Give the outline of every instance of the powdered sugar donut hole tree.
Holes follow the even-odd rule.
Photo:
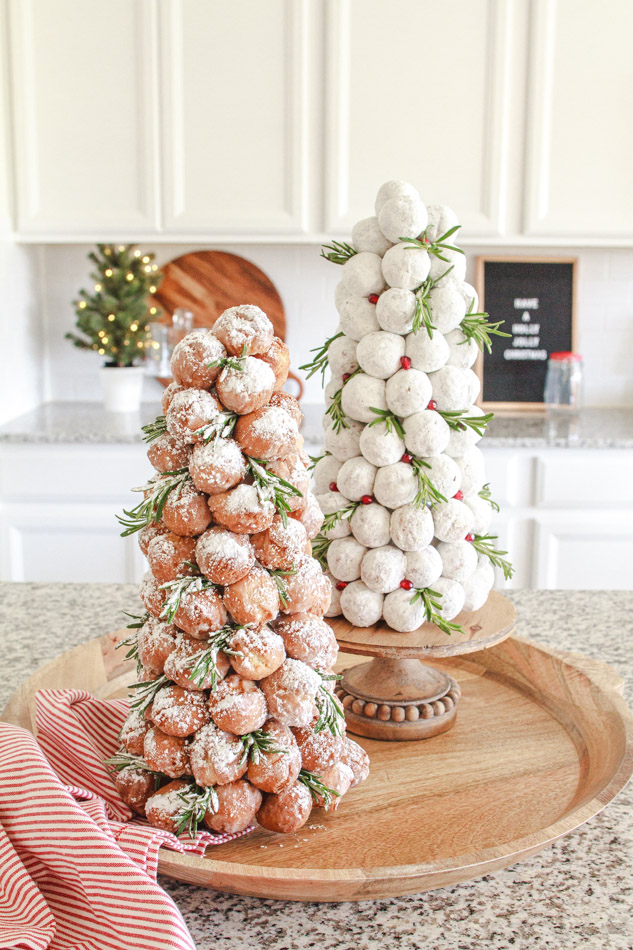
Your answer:
[[[477,445],[493,416],[476,407],[480,383],[472,367],[481,348],[490,348],[492,335],[506,335],[477,308],[476,292],[465,281],[465,257],[457,242],[459,223],[452,209],[438,204],[425,206],[413,185],[396,179],[381,186],[376,197],[375,216],[361,220],[353,229],[351,243],[335,242],[322,248],[322,256],[342,269],[335,300],[341,319],[336,333],[315,351],[315,359],[303,368],[309,375],[320,372],[326,389],[325,450],[314,466],[315,490],[324,515],[323,526],[313,542],[313,552],[328,573],[335,592],[327,616],[341,616],[356,628],[377,624],[396,635],[413,633],[426,624],[450,637],[463,632],[461,620],[486,605],[498,567],[508,579],[513,570],[488,531],[494,504],[485,476],[483,457]]]
[[[162,415],[143,429],[156,474],[142,487],[143,501],[120,517],[124,536],[136,532],[150,566],[139,590],[147,613],[132,620],[128,656],[137,659],[138,681],[132,686],[131,711],[121,733],[122,750],[108,763],[123,801],[159,828],[195,836],[199,827],[236,834],[257,823],[270,831],[291,833],[305,824],[313,807],[336,810],[344,794],[368,776],[368,757],[345,733],[343,709],[333,693],[338,646],[330,627],[321,619],[330,606],[331,585],[309,545],[324,519],[309,488],[308,464],[298,427],[302,417],[297,401],[282,390],[288,374],[288,359],[270,359],[286,349],[263,311],[247,304],[226,310],[208,333],[187,335],[175,348],[171,365],[175,382],[165,390]]]

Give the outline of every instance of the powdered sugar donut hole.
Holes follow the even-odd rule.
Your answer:
[[[296,451],[300,438],[297,422],[292,413],[279,405],[268,405],[242,416],[237,421],[234,431],[234,438],[240,445],[245,454],[257,459],[270,460],[282,458]]]
[[[385,281],[389,286],[411,291],[417,289],[428,277],[432,265],[428,252],[421,248],[403,243],[398,243],[388,250],[382,260],[382,271]]]
[[[365,373],[361,373],[347,380],[342,389],[341,402],[343,412],[348,418],[365,423],[373,421],[377,418],[376,413],[372,412],[372,408],[386,410],[387,406],[385,395],[385,383],[383,379]]]
[[[357,342],[349,337],[343,335],[334,339],[329,346],[327,352],[329,366],[333,376],[337,375],[341,376],[353,373],[358,367],[356,352]]]
[[[409,503],[415,498],[418,490],[418,484],[416,476],[411,464],[399,461],[393,464],[381,467],[377,470],[374,485],[374,498],[382,505],[393,510]]]
[[[463,370],[466,376],[468,389],[468,404],[474,404],[478,397],[481,389],[481,380],[472,369]]]
[[[352,501],[359,501],[364,496],[373,494],[377,468],[362,456],[358,456],[343,463],[338,473],[337,486],[340,492],[348,499]]]
[[[339,375],[329,381],[325,387],[324,394],[325,405],[327,409],[331,405],[338,393],[342,388],[343,379]]]
[[[477,345],[473,339],[468,339],[459,327],[446,334],[446,338],[449,348],[449,355],[447,363],[461,369],[467,369],[472,367],[476,360],[479,351]]]
[[[444,279],[431,289],[428,297],[431,309],[433,324],[439,332],[445,334],[459,327],[465,315],[466,310],[464,301],[457,285]]]
[[[355,537],[350,536],[339,540],[334,540],[329,546],[327,554],[328,567],[333,576],[343,581],[349,582],[357,580],[361,575],[361,563],[367,549],[357,541]]]
[[[373,503],[368,505],[360,505],[353,514],[350,523],[352,532],[357,541],[366,548],[373,548],[386,545],[390,539],[390,512],[380,504]]]
[[[396,415],[403,418],[412,414],[426,409],[432,394],[432,386],[428,375],[416,369],[411,368],[399,370],[387,380],[385,393],[387,408]]]
[[[371,626],[381,619],[383,607],[383,595],[370,589],[361,581],[355,581],[344,588],[341,593],[340,604],[343,615],[348,622],[355,626],[361,628]]]
[[[341,597],[341,592],[336,588],[337,581],[330,572],[326,572],[325,576],[329,582],[331,587],[331,595],[330,604],[325,614],[326,617],[333,617],[340,616],[342,612],[340,601]]]
[[[209,366],[210,363],[217,363],[225,357],[227,352],[224,346],[210,330],[206,333],[194,332],[188,334],[175,345],[171,359],[171,366],[172,374],[176,383],[182,386],[208,389],[214,382],[220,371],[219,365]]]
[[[334,296],[335,306],[338,312],[340,313],[345,302],[353,296],[354,296],[342,279],[336,285],[334,291]]]
[[[299,521],[303,526],[306,532],[308,539],[313,539],[320,531],[323,521],[323,515],[315,496],[312,492],[308,492],[305,507],[289,513],[290,517]]]
[[[432,587],[435,582],[442,574],[442,560],[436,548],[432,544],[417,551],[407,551],[406,556],[406,578],[411,581],[415,588],[423,588]]]
[[[367,251],[378,255],[382,257],[392,244],[385,236],[381,230],[376,215],[359,220],[352,228],[351,241],[352,245],[357,252],[362,252]]]
[[[478,565],[475,571],[471,576],[463,585],[465,597],[464,601],[463,610],[470,611],[478,610],[486,601],[490,592],[493,588],[495,577],[493,568],[488,560],[480,557]]]
[[[200,443],[194,447],[190,465],[190,474],[193,482],[197,489],[208,494],[214,494],[225,491],[239,483],[244,477],[246,473],[246,462],[239,446],[233,439],[216,438],[207,443]]]
[[[427,205],[427,210],[428,220],[425,232],[425,236],[430,243],[434,243],[452,228],[458,226],[459,222],[456,213],[448,206],[442,204],[434,203]],[[450,243],[453,243],[451,235]]]
[[[472,532],[476,535],[483,535],[487,534],[492,520],[493,510],[489,503],[476,494],[464,496],[463,501],[472,512],[474,517]]]
[[[381,294],[376,304],[376,317],[380,328],[388,332],[406,335],[412,330],[416,306],[416,298],[413,292],[396,287],[390,287]]]
[[[459,457],[467,454],[483,437],[468,425],[463,429],[450,429],[450,437],[447,446],[445,450],[446,454],[452,457]],[[472,405],[466,408],[465,415],[468,417],[474,417],[483,416],[485,413],[479,406]]]
[[[416,188],[411,184],[403,180],[395,179],[383,183],[378,190],[375,202],[375,209],[377,216],[385,203],[391,199],[399,197],[409,197],[419,201],[420,197]]]
[[[223,405],[230,410],[241,414],[251,412],[264,406],[268,401],[273,392],[276,380],[273,370],[264,360],[249,356],[240,360],[236,367],[226,366],[220,373],[216,381],[216,392]]]
[[[410,195],[401,194],[382,202],[377,214],[378,222],[380,229],[387,239],[393,243],[399,242],[401,238],[416,238],[425,229],[428,219],[427,211],[420,199]]]
[[[352,294],[360,296],[367,296],[372,293],[380,293],[386,286],[382,271],[382,258],[377,254],[369,252],[360,252],[349,258],[342,267],[342,280]]]
[[[466,272],[466,259],[464,253],[460,251],[453,251],[444,249],[441,254],[448,260],[444,260],[434,255],[430,255],[431,263],[429,274],[432,280],[440,280],[445,276],[448,269],[452,266],[449,276],[452,282],[460,283],[465,280]]]
[[[361,579],[368,588],[375,592],[385,594],[396,589],[405,576],[406,560],[404,553],[393,545],[387,545],[371,549],[364,556],[361,566]]]
[[[419,599],[412,603],[416,593],[412,590],[406,590],[399,588],[385,596],[383,606],[383,615],[386,622],[391,628],[399,632],[411,632],[418,629],[425,621],[425,611],[423,602]]]
[[[326,454],[315,464],[312,475],[313,479],[314,490],[317,494],[321,494],[330,490],[331,484],[336,483],[339,471],[344,463],[337,459],[332,455]]]
[[[440,601],[441,607],[438,612],[443,619],[447,621],[453,620],[461,611],[464,605],[465,595],[463,586],[458,582],[442,576],[434,584],[434,589],[440,596]]]
[[[360,453],[372,464],[378,466],[390,465],[400,460],[405,450],[404,440],[394,430],[388,431],[384,421],[377,424],[366,425],[360,434],[359,441]]]
[[[464,281],[458,284],[458,288],[464,299],[466,307],[466,313],[474,313],[478,312],[479,304],[479,300],[477,290],[469,283]]]
[[[390,526],[391,537],[394,544],[403,551],[411,551],[424,548],[433,540],[434,524],[430,510],[426,507],[417,507],[411,503],[394,510],[391,515]]]
[[[423,460],[426,464],[425,473],[430,481],[439,493],[448,499],[454,496],[461,486],[461,476],[459,468],[455,461],[445,454],[441,454],[432,458],[424,458]]]
[[[485,463],[483,454],[477,446],[473,446],[465,455],[453,459],[461,472],[461,477],[460,488],[465,496],[470,495],[477,494],[483,486],[485,479]]]
[[[449,354],[449,348],[445,338],[442,334],[434,332],[432,339],[423,326],[418,332],[408,334],[405,340],[406,347],[405,352],[411,358],[413,368],[428,373],[434,372],[446,364]]]
[[[325,447],[334,457],[343,462],[360,454],[360,439],[365,430],[360,422],[350,420],[347,427],[341,427],[337,433],[332,422],[328,420],[324,437]]]
[[[254,565],[255,557],[249,537],[245,535],[239,535],[217,526],[212,526],[198,538],[195,550],[196,560],[203,574],[214,583],[225,585],[233,584],[245,576]]]
[[[344,301],[340,314],[340,330],[352,339],[358,341],[368,333],[379,330],[379,325],[376,315],[376,305],[370,302],[367,297],[353,296]]]
[[[240,305],[228,309],[221,315],[212,327],[212,333],[222,342],[228,353],[235,356],[250,355],[267,352],[271,345],[274,337],[274,328],[267,316],[260,308],[254,305]]]
[[[440,414],[433,410],[425,410],[407,417],[403,422],[406,447],[412,454],[420,456],[437,456],[444,452],[449,442],[451,430]]]
[[[435,535],[440,541],[453,542],[463,540],[472,529],[474,518],[472,511],[461,501],[452,498],[435,506],[432,513]]]
[[[402,336],[382,331],[378,331],[367,334],[359,342],[356,349],[356,357],[359,365],[369,375],[383,380],[388,378],[399,370],[401,357],[405,355],[405,342]]]
[[[340,492],[329,491],[316,495],[316,500],[324,516],[332,514],[344,508],[348,505],[348,500]],[[323,529],[323,534],[333,540],[344,538],[351,534],[351,529],[348,518],[342,518],[329,530]]]
[[[450,579],[461,582],[465,581],[473,574],[477,567],[478,559],[477,553],[470,542],[464,540],[455,542],[438,542],[437,550],[441,558],[443,567],[442,575]]]
[[[432,396],[439,410],[462,410],[473,403],[469,398],[469,386],[470,382],[467,374],[473,371],[459,369],[453,366],[446,365],[429,375],[432,388]]]

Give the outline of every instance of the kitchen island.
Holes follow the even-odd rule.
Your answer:
[[[444,950],[484,948],[488,950],[575,950],[629,950],[633,944],[633,790],[630,785],[606,810],[579,829],[522,863],[467,884],[400,899],[334,904],[276,902],[222,894],[161,878],[161,883],[180,907],[199,950],[300,950],[314,946],[322,950]],[[4,647],[0,661],[0,706],[4,706],[13,689],[38,667],[62,651],[121,626],[123,609],[135,612],[139,602],[134,585],[0,584],[0,620]],[[521,591],[508,593],[518,612],[517,634],[562,650],[582,652],[611,664],[625,680],[625,698],[633,697],[633,592]]]

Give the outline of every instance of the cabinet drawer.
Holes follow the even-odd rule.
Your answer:
[[[633,507],[633,452],[613,450],[587,451],[563,450],[543,455],[537,459],[536,506],[546,508],[567,508],[581,506],[591,508],[622,508]]]

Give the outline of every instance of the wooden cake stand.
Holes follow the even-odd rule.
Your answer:
[[[355,627],[342,618],[329,621],[343,652],[375,657],[372,661],[345,669],[335,692],[345,708],[348,730],[356,735],[385,740],[408,740],[428,738],[447,731],[454,724],[461,692],[457,681],[445,671],[419,662],[424,658],[459,656],[491,647],[503,641],[515,631],[516,615],[513,605],[501,594],[492,590],[486,603],[480,610],[470,613],[462,612],[454,621],[462,626],[462,632],[454,632],[449,636],[429,622],[410,633],[398,633],[382,622],[368,628]]]

